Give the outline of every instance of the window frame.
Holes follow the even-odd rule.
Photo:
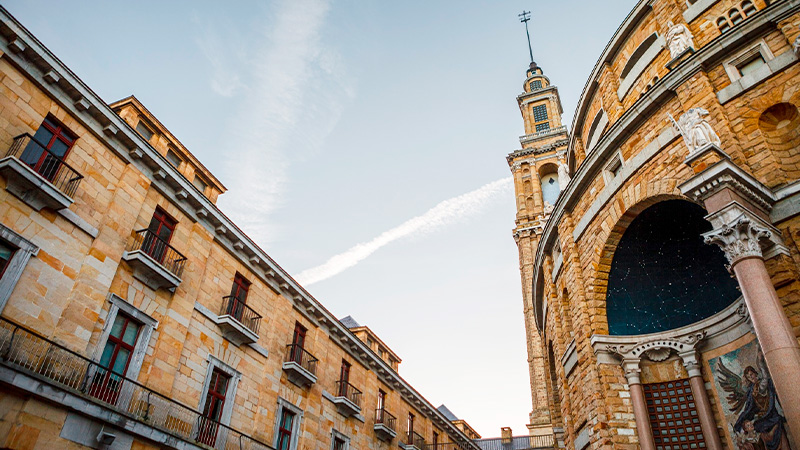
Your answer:
[[[331,450],[349,450],[350,444],[350,438],[342,433],[335,429],[332,429],[331,436]],[[342,447],[337,448],[336,443],[337,440],[343,443]]]
[[[732,83],[733,83],[743,78],[739,70],[740,67],[759,55],[764,61],[765,66],[775,57],[763,38],[752,45],[737,53],[734,57],[723,63],[724,69]]]
[[[550,129],[550,121],[548,109],[546,103],[541,103],[543,104],[538,104],[531,107],[531,117],[535,132],[545,131]],[[537,108],[541,107],[544,111],[544,118],[537,121],[536,117],[537,115]],[[545,125],[546,124],[547,128],[539,129],[539,125]]]
[[[183,159],[174,148],[168,147],[165,157],[170,164],[178,170],[183,162]],[[174,159],[170,157],[170,154],[174,155]],[[177,159],[177,164],[172,160]]]
[[[33,164],[23,161],[27,165],[50,182],[55,176],[55,171],[51,174],[43,174],[42,165],[46,162],[48,158],[56,158],[62,162],[65,161],[78,138],[77,134],[72,131],[51,114],[47,114],[33,136],[35,142],[48,151],[41,151],[37,161]],[[52,134],[48,142],[42,142],[35,139],[35,136],[42,127]],[[66,146],[64,154],[60,156],[49,153],[57,140]],[[23,150],[23,155],[19,155],[22,162],[22,157],[25,153]]]
[[[194,178],[193,179],[192,184],[197,190],[203,194],[205,194],[205,191],[208,189],[209,185],[201,175],[195,174]],[[199,182],[201,186],[198,185]]]
[[[38,255],[39,247],[21,236],[10,228],[0,223],[0,240],[6,243],[14,250],[5,267],[0,275],[0,312],[3,311],[12,293],[31,257]]]
[[[241,373],[218,358],[212,355],[208,355],[208,366],[201,397],[198,407],[198,411],[205,411],[206,404],[213,373],[216,370],[228,376],[229,380],[225,396],[226,401],[223,405],[223,409],[220,416],[219,422],[224,425],[229,425],[231,420],[237,388],[242,376]]]
[[[148,142],[154,137],[156,133],[153,126],[148,123],[149,122],[142,118],[141,117],[134,128],[137,133],[144,139]],[[150,133],[150,136],[148,137],[143,134],[142,133],[139,128],[141,126]]]
[[[131,318],[140,323],[140,330],[124,376],[133,380],[137,380],[141,367],[152,337],[153,331],[157,329],[159,322],[144,312],[140,310],[121,297],[111,292],[107,299],[110,304],[100,336],[92,358],[92,360],[99,364],[100,359],[104,350],[117,315],[121,312]]]
[[[288,450],[296,450],[298,446],[300,434],[300,427],[302,422],[304,411],[290,402],[279,396],[277,400],[278,407],[276,411],[274,430],[274,436],[273,445],[276,449],[280,450],[278,446],[280,435],[279,433],[284,411],[294,414],[294,419],[292,425]]]
[[[613,182],[619,176],[621,171],[624,167],[624,160],[622,157],[621,151],[617,150],[611,157],[608,162],[605,166],[603,170],[603,174],[606,184],[607,185]]]

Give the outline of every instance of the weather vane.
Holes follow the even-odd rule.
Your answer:
[[[530,19],[530,11],[524,11],[523,9],[523,12],[517,16],[520,18],[520,22],[526,23],[525,24],[526,34],[528,39],[529,51],[530,55],[531,63],[533,63],[532,49],[531,45],[529,32],[528,29],[528,22]]]

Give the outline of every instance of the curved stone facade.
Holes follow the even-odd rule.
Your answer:
[[[554,431],[567,448],[633,448],[673,450],[687,448],[800,448],[800,410],[793,400],[800,398],[800,389],[790,380],[800,378],[800,249],[795,241],[800,232],[800,66],[795,44],[800,38],[800,1],[652,0],[638,2],[603,51],[579,100],[570,132],[535,141],[529,88],[518,99],[528,135],[521,137],[522,148],[507,156],[516,182],[518,212],[514,237],[519,245],[533,398],[531,434]],[[711,230],[695,237],[722,250],[744,296],[724,310],[690,325],[653,334],[610,337],[606,308],[608,282],[618,244],[635,217],[654,204],[677,198],[704,207]],[[685,382],[691,420],[679,427],[688,439],[669,442],[657,420],[654,399],[659,385]],[[563,189],[552,207],[542,200],[541,178],[561,164],[567,169]],[[729,398],[753,399],[758,395],[780,400],[784,410],[750,412]],[[781,431],[768,426],[762,417],[780,414],[788,421]],[[549,110],[561,108],[555,91]],[[629,295],[634,306],[639,299],[634,285]],[[644,271],[649,254],[640,255]],[[666,283],[663,275],[651,283]],[[738,378],[739,392],[730,386]]]

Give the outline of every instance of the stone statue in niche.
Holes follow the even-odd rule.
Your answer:
[[[674,125],[681,134],[689,150],[690,155],[701,148],[709,144],[720,146],[721,142],[718,136],[709,123],[703,117],[710,113],[702,108],[691,108],[681,116],[677,122],[670,114],[669,117]]]
[[[567,166],[564,161],[559,159],[558,166],[558,178],[559,188],[562,193],[565,190],[570,181],[569,171]]]
[[[668,30],[666,34],[666,42],[670,52],[671,58],[674,59],[690,48],[694,50],[693,36],[687,26],[681,23],[677,24],[673,24],[670,20],[668,23]]]

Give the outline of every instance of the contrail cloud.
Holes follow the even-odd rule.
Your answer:
[[[513,187],[513,178],[507,177],[487,184],[475,190],[441,202],[433,207],[423,214],[410,219],[396,227],[384,232],[370,241],[357,244],[349,249],[332,257],[320,265],[303,271],[294,277],[301,284],[307,286],[332,277],[354,266],[368,257],[379,249],[397,240],[412,236],[420,236],[435,231],[455,222],[456,220],[477,214],[485,208],[493,198],[500,194],[510,191]]]

